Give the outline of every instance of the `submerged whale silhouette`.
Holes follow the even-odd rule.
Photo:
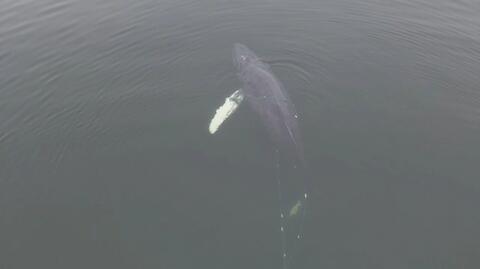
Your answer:
[[[304,156],[304,148],[298,124],[298,114],[283,85],[275,76],[268,65],[264,63],[249,49],[244,45],[236,43],[233,50],[233,61],[238,71],[237,76],[243,84],[243,94],[247,102],[260,118],[272,142],[276,168],[276,177],[278,184],[278,194],[280,206],[280,227],[282,246],[282,263],[284,269],[288,268],[293,261],[294,253],[297,249],[299,239],[303,236],[303,224],[306,212],[307,190],[307,181],[306,164]]]
[[[249,49],[244,45],[238,43],[234,45],[233,56],[234,63],[238,71],[237,75],[240,81],[243,82],[243,92],[245,96],[245,100],[249,103],[251,108],[257,113],[265,126],[275,147],[289,154],[300,162],[299,164],[304,164],[304,153],[303,144],[300,137],[300,132],[297,121],[298,115],[293,104],[281,82],[275,76],[268,65],[264,63]]]
[[[284,87],[272,72],[269,66],[261,61],[253,52],[244,45],[236,43],[233,50],[233,60],[238,72],[237,76],[243,85],[242,89],[235,91],[230,97],[226,98],[225,104],[218,109],[209,126],[210,133],[214,134],[219,127],[238,107],[243,100],[247,102],[253,111],[259,116],[271,141],[275,168],[275,175],[278,185],[278,190],[282,260],[283,269],[287,269],[293,261],[294,252],[298,250],[298,242],[303,236],[303,224],[306,212],[307,192],[307,181],[306,164],[304,156],[304,147],[301,140],[298,122],[298,115]]]

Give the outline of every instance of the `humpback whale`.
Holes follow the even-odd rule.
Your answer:
[[[298,124],[298,115],[293,104],[281,82],[276,78],[269,66],[244,45],[236,43],[233,49],[233,61],[237,71],[237,76],[243,87],[227,98],[225,104],[218,109],[216,115],[211,121],[209,130],[212,134],[218,129],[222,122],[232,114],[244,100],[259,118],[262,123],[271,143],[272,154],[279,202],[279,230],[281,241],[281,261],[283,269],[287,269],[295,262],[295,258],[299,248],[298,243],[303,236],[303,227],[307,206],[307,167],[304,156],[304,148]]]
[[[264,63],[249,49],[244,45],[238,43],[234,45],[233,60],[238,71],[237,75],[239,79],[243,84],[243,92],[249,105],[258,115],[269,133],[271,140],[277,148],[289,153],[292,157],[296,157],[298,162],[304,165],[303,149],[303,145],[300,138],[300,133],[298,125],[298,115],[295,108],[282,84],[275,76],[268,65]]]

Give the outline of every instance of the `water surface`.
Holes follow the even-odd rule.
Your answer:
[[[208,122],[218,105],[239,86],[231,59],[233,43],[243,42],[269,63],[290,94],[300,114],[300,123],[313,179],[310,210],[306,223],[303,249],[296,268],[480,268],[480,87],[480,5],[477,1],[379,0],[272,1],[96,0],[2,0],[0,16],[0,268],[281,268],[276,191],[266,137],[253,112],[241,108],[214,137],[208,133]]]

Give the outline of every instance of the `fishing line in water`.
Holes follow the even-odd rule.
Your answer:
[[[281,252],[282,258],[282,265],[283,269],[287,269],[288,267],[287,253],[286,244],[286,237],[284,228],[285,224],[284,219],[285,217],[282,206],[282,192],[280,176],[280,160],[279,151],[277,148],[275,151],[275,158],[274,156],[275,162],[275,177],[277,181],[278,191],[279,208],[280,214],[280,232],[281,236],[282,254]]]

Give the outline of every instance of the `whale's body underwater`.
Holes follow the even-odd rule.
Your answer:
[[[237,75],[239,79],[243,84],[243,91],[246,100],[261,119],[275,147],[293,158],[297,159],[299,165],[304,165],[304,153],[303,144],[300,137],[300,133],[297,121],[299,116],[285,89],[281,83],[272,72],[269,66],[261,61],[253,52],[244,45],[238,43],[234,45],[233,56],[234,63],[238,71]]]
[[[278,185],[279,210],[282,258],[283,269],[287,269],[294,261],[294,253],[298,251],[298,242],[303,236],[303,224],[306,212],[307,192],[307,177],[303,143],[302,144],[298,122],[298,115],[284,87],[272,72],[269,66],[261,61],[252,51],[242,44],[235,44],[233,51],[233,60],[238,72],[237,76],[244,86],[227,98],[225,104],[218,109],[210,124],[210,133],[214,133],[222,123],[226,119],[234,112],[244,99],[258,116],[263,124],[271,142],[275,169],[275,175]]]

